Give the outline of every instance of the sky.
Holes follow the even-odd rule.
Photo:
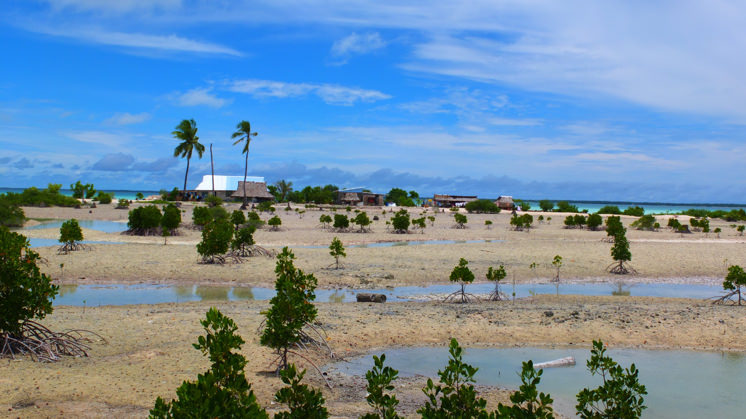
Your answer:
[[[177,0],[6,0],[0,14],[0,187],[46,186],[49,182],[68,185],[79,179],[100,189],[160,190],[183,185],[186,161],[172,156],[178,141],[170,134],[183,118],[196,120],[201,144],[213,146],[216,175],[244,175],[244,156],[230,137],[241,120],[249,121],[258,135],[251,140],[248,173],[273,182],[285,178],[297,187],[329,184],[385,192],[394,187],[417,190],[422,196],[440,193],[561,199],[705,203],[746,203],[746,54],[746,4],[738,1],[573,1],[515,0],[405,2],[384,0],[307,1]],[[188,185],[193,188],[210,169],[209,151],[200,159],[192,158]]]

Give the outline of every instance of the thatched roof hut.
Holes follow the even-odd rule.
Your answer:
[[[256,201],[256,202],[276,199],[273,195],[269,193],[265,182],[253,182],[247,181],[245,184],[246,195],[250,201]],[[238,199],[244,199],[244,181],[239,181],[236,191],[231,196],[231,198]]]
[[[495,203],[500,209],[504,209],[509,210],[513,209],[515,205],[512,196],[499,196]]]

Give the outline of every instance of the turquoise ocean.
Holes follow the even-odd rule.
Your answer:
[[[146,190],[102,190],[108,193],[113,193],[115,198],[120,199],[134,200],[138,192],[143,194],[146,197],[152,195],[157,195],[160,193],[158,191]],[[0,195],[7,192],[20,193],[26,188],[20,188],[0,187]],[[72,190],[68,189],[61,189],[60,192],[61,193],[68,196],[72,196]]]

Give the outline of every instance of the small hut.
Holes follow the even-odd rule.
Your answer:
[[[337,205],[358,206],[384,206],[384,195],[365,191],[359,192],[347,190],[342,191],[337,191],[335,202]]]
[[[266,182],[257,182],[247,181],[245,184],[246,195],[248,198],[249,202],[255,202],[270,201],[276,198],[268,192]],[[230,197],[236,200],[242,200],[244,197],[244,182],[239,180],[237,188]]]
[[[512,196],[499,196],[495,203],[500,209],[507,210],[512,210],[515,206]]]

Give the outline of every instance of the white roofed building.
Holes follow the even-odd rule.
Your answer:
[[[217,196],[224,199],[229,198],[238,190],[239,182],[244,182],[244,176],[236,176],[214,175],[214,179],[215,185],[214,189]],[[187,199],[192,200],[202,200],[212,193],[213,189],[213,175],[204,175],[201,182],[192,190],[187,191]],[[254,176],[246,176],[246,182],[257,182],[264,183],[264,177]]]

